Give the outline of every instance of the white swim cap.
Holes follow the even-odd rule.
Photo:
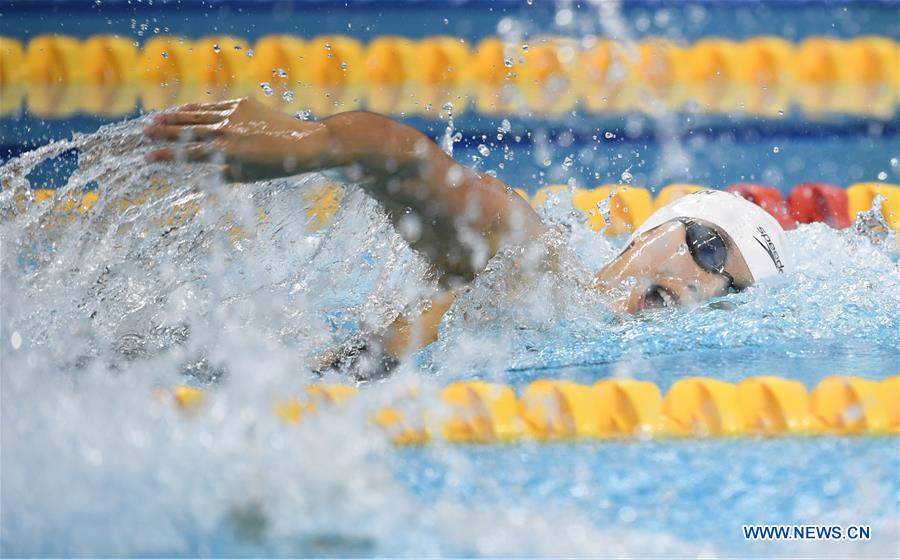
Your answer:
[[[677,199],[657,210],[637,229],[632,238],[671,220],[681,217],[691,218],[705,221],[715,225],[728,235],[740,252],[752,275],[754,282],[788,271],[792,257],[785,233],[777,220],[762,208],[736,194],[712,190],[703,190]]]

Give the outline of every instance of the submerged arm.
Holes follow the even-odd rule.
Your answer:
[[[376,114],[361,112],[341,113],[319,121],[300,121],[250,99],[202,105],[188,105],[175,112],[161,114],[145,133],[152,138],[174,140],[194,139],[179,149],[165,148],[150,152],[148,160],[163,160],[183,157],[189,160],[210,160],[224,156],[228,177],[234,180],[255,180],[342,167],[350,180],[357,182],[384,207],[393,223],[410,244],[429,259],[445,285],[471,280],[494,254],[504,247],[539,235],[545,228],[528,203],[501,181],[458,164],[425,135],[411,127]]]

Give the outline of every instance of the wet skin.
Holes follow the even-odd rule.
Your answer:
[[[598,273],[595,279],[598,288],[612,295],[614,309],[620,312],[634,313],[653,308],[693,305],[702,301],[727,294],[729,290],[729,282],[724,275],[704,270],[694,259],[687,245],[684,224],[672,220],[638,236],[624,251]],[[734,279],[734,287],[740,289],[752,284],[752,276],[743,258],[730,239],[723,232],[718,231],[728,248],[724,269]],[[703,223],[708,227],[716,229],[713,224]]]
[[[209,161],[222,163],[225,179],[242,182],[341,168],[351,181],[357,182],[384,207],[389,217],[413,247],[429,259],[445,293],[431,297],[425,311],[398,319],[383,342],[394,355],[403,355],[436,339],[438,322],[453,300],[452,289],[470,282],[500,249],[539,237],[547,229],[531,206],[502,181],[459,165],[423,133],[379,115],[362,112],[341,113],[318,121],[301,121],[249,98],[211,103],[185,105],[173,111],[158,114],[144,132],[148,138],[176,143],[147,152],[147,161]],[[723,275],[702,270],[687,249],[683,224],[671,221],[639,236],[622,253],[596,275],[594,287],[609,294],[616,312],[633,313],[652,308],[689,305],[727,293],[728,282]],[[752,278],[744,260],[723,234],[729,248],[725,268],[738,288],[750,285]],[[400,227],[400,220],[415,217],[418,228]]]

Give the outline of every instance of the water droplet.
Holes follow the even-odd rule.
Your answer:
[[[878,173],[877,178],[882,181],[886,180],[888,176],[886,172],[882,171]]]
[[[785,115],[785,111],[782,109],[780,109],[777,111],[779,116],[783,116]]]
[[[627,170],[622,172],[621,177],[621,182],[628,184],[630,184],[633,179],[633,175],[628,171]]]
[[[504,119],[501,121],[501,125],[499,130],[504,133],[509,133],[511,130],[511,124],[509,120],[508,119]]]
[[[485,157],[489,156],[491,152],[489,148],[484,144],[479,144],[477,147],[479,154]]]
[[[564,168],[571,168],[574,163],[574,159],[570,156],[566,156],[564,159],[562,164]]]
[[[407,242],[414,243],[421,238],[422,230],[422,225],[419,219],[414,215],[409,214],[401,216],[397,225],[397,229],[400,234]]]
[[[287,71],[282,68],[274,68],[272,71],[273,78],[274,77],[286,78],[288,75]]]
[[[325,45],[324,45],[326,50],[331,50],[331,44],[329,43],[325,43]]]
[[[342,62],[341,64],[341,68],[343,72],[346,72],[348,66],[346,62]]]
[[[777,154],[780,153],[780,149],[779,146],[774,146],[772,150],[773,152],[773,153]]]
[[[22,337],[18,330],[17,330],[12,333],[10,340],[11,345],[14,350],[18,350],[22,344]]]
[[[312,115],[310,111],[308,110],[302,110],[295,113],[294,116],[296,119],[304,121],[310,120],[310,119]]]
[[[242,45],[238,44],[235,44],[233,48],[238,51],[242,50]]]
[[[458,186],[461,182],[464,176],[464,172],[462,167],[458,165],[453,165],[448,169],[446,178],[447,184],[453,187]]]
[[[294,101],[295,95],[293,91],[291,90],[287,90],[283,92],[282,97],[283,100],[289,103],[291,103]]]
[[[443,22],[445,25],[449,24],[449,19],[444,17]]]
[[[253,58],[254,54],[254,53],[253,49],[248,49],[246,53],[246,56],[249,58]]]
[[[528,52],[529,47],[527,43],[526,43],[522,45],[522,49],[524,52]]]
[[[552,162],[550,158],[551,157],[545,157],[542,162],[545,167],[546,167],[550,166]]]
[[[275,93],[271,86],[268,82],[261,82],[260,86],[266,96],[271,96]]]
[[[506,57],[504,60],[504,64],[507,68],[511,68],[513,65],[513,59],[510,57]]]
[[[607,132],[604,133],[604,137],[607,139],[613,139],[617,136],[612,132],[607,131]]]
[[[215,43],[212,48],[213,48],[213,51],[218,54],[219,53],[221,52],[221,48],[219,44],[217,43]]]
[[[556,12],[555,18],[554,18],[556,25],[563,27],[570,25],[574,19],[574,14],[573,10],[567,8],[563,8]]]
[[[448,123],[441,141],[441,147],[444,152],[452,157],[454,143],[458,141],[457,136],[462,137],[460,133],[453,134],[455,130],[452,116],[453,106],[451,102],[446,102],[442,107],[443,111],[447,114]]]
[[[604,224],[600,233],[604,233],[611,221],[611,202],[612,198],[617,193],[614,189],[607,198],[597,203],[597,209],[604,221]]]
[[[900,164],[900,160],[896,157],[894,157],[890,159],[890,164],[892,168],[897,168]]]

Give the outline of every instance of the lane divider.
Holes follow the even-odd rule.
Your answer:
[[[733,82],[770,86],[787,79],[802,84],[852,83],[893,86],[900,73],[900,46],[889,37],[861,36],[845,40],[814,36],[796,45],[777,37],[756,37],[740,42],[710,36],[687,46],[653,36],[639,42],[635,53],[615,41],[599,39],[586,43],[563,37],[534,37],[525,44],[507,43],[496,37],[488,37],[473,46],[459,37],[437,36],[414,40],[398,36],[379,36],[366,45],[354,37],[337,35],[309,38],[287,35],[267,35],[252,45],[244,38],[222,35],[194,39],[178,36],[155,35],[139,46],[133,39],[102,33],[83,40],[57,33],[33,37],[26,45],[12,37],[0,37],[0,59],[5,65],[21,66],[25,72],[4,74],[3,85],[19,80],[35,83],[126,83],[137,79],[195,81],[208,85],[282,77],[309,83],[337,83],[358,82],[399,83],[410,80],[434,85],[474,81],[488,83],[516,82],[530,84],[580,76],[585,83],[602,86],[637,81],[656,88],[676,83]]]
[[[66,35],[39,35],[25,44],[11,37],[0,37],[0,90],[5,94],[3,114],[19,109],[16,92],[27,98],[29,110],[49,116],[79,107],[105,109],[96,99],[110,93],[96,88],[117,89],[117,107],[159,108],[179,103],[208,100],[213,91],[222,96],[255,95],[289,107],[306,107],[321,115],[361,107],[392,114],[419,113],[437,117],[444,102],[471,98],[482,113],[491,114],[528,111],[560,115],[580,106],[592,112],[651,110],[661,102],[668,107],[723,113],[742,112],[775,116],[797,105],[808,113],[834,112],[892,117],[896,110],[900,72],[900,45],[888,37],[864,36],[843,40],[815,36],[795,45],[777,37],[757,37],[741,42],[709,37],[688,46],[657,38],[644,39],[633,49],[602,38],[587,44],[560,37],[533,38],[525,46],[490,37],[473,46],[457,37],[438,36],[417,40],[383,35],[366,44],[352,37],[336,35],[305,38],[288,35],[268,35],[251,44],[241,37],[209,36],[196,39],[158,34],[139,45],[127,37],[99,34],[82,41]],[[648,93],[654,98],[653,107],[645,101]]]
[[[884,199],[882,207],[884,216],[891,228],[895,230],[900,230],[900,187],[881,183],[866,182],[852,185],[847,189],[848,203],[850,215],[854,219],[857,213],[869,210],[876,196],[882,196]]]
[[[631,379],[604,379],[590,386],[556,378],[532,381],[518,395],[508,386],[480,380],[453,382],[427,400],[413,388],[393,405],[379,406],[369,419],[397,444],[419,444],[435,441],[454,443],[496,443],[522,440],[559,441],[582,439],[628,439],[728,437],[747,436],[900,435],[900,375],[877,381],[849,376],[832,376],[824,379],[810,392],[798,381],[772,376],[751,377],[735,384],[712,378],[694,377],[677,380],[664,396],[654,383]],[[285,422],[297,425],[314,414],[337,412],[349,400],[365,397],[364,391],[349,385],[309,385],[302,396],[273,403],[274,413]],[[198,388],[181,385],[156,394],[157,400],[169,403],[192,414],[200,413],[212,395]]]
[[[881,209],[886,222],[892,229],[900,231],[900,185],[867,182],[854,184],[845,189],[821,183],[802,183],[796,186],[785,201],[778,189],[764,185],[743,183],[730,185],[725,190],[739,194],[765,209],[776,218],[785,229],[795,229],[799,223],[823,222],[835,228],[848,227],[859,213],[870,209],[876,196],[883,197]],[[552,185],[540,188],[531,196],[517,188],[516,193],[528,200],[537,208],[545,204],[557,204],[571,196],[572,206],[586,214],[588,226],[598,231],[607,225],[599,206],[609,200],[610,224],[605,233],[612,235],[627,234],[637,228],[653,211],[677,198],[707,188],[699,185],[673,184],[661,188],[654,200],[648,188],[625,185],[605,185],[592,189],[572,188],[565,185]]]
[[[882,214],[887,224],[896,231],[900,231],[900,185],[867,182],[853,184],[846,189],[821,183],[802,183],[793,188],[786,201],[776,188],[755,184],[737,184],[729,186],[725,190],[737,193],[769,211],[787,229],[795,229],[798,223],[823,222],[835,228],[849,227],[858,213],[870,210],[876,196],[882,196]],[[540,188],[532,196],[522,189],[514,189],[515,194],[526,199],[537,209],[544,205],[557,205],[570,198],[572,207],[585,213],[587,225],[596,231],[604,230],[610,236],[626,235],[641,225],[656,209],[677,198],[706,188],[700,185],[672,184],[661,189],[654,199],[650,191],[643,187],[624,185],[602,185],[593,189],[573,188],[566,185],[551,185]],[[340,204],[342,190],[338,186],[326,185],[304,192],[310,228],[318,229],[326,225]],[[53,201],[55,211],[63,213],[75,211],[83,213],[91,209],[98,201],[97,191],[86,192],[80,197],[57,198],[55,189],[34,189],[32,194],[36,203]],[[179,208],[182,221],[198,208]],[[600,208],[608,203],[609,227]],[[26,201],[20,200],[19,209],[24,209]],[[141,203],[141,199],[135,199],[131,203]]]

